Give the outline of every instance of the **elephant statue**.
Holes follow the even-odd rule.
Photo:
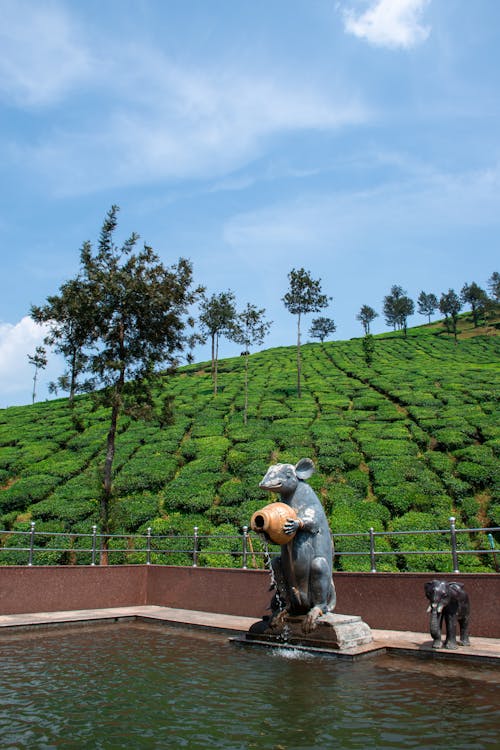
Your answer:
[[[430,614],[430,633],[434,640],[432,648],[441,648],[441,631],[443,618],[446,626],[446,637],[443,647],[447,649],[454,649],[458,648],[456,639],[457,621],[460,627],[460,645],[466,646],[470,645],[468,632],[470,608],[469,597],[461,583],[441,580],[433,580],[425,584],[425,594],[430,603],[427,610]]]

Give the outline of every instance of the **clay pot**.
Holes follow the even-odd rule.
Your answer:
[[[253,531],[260,533],[265,533],[274,543],[282,545],[288,543],[294,538],[295,534],[286,534],[282,529],[288,518],[289,519],[297,520],[297,516],[293,508],[286,504],[281,502],[274,502],[255,512],[252,516],[250,524]]]

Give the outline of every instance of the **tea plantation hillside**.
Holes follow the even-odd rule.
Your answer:
[[[209,363],[187,366],[164,379],[164,392],[174,395],[175,421],[168,428],[123,417],[117,442],[112,519],[114,532],[129,532],[190,533],[196,524],[207,539],[199,564],[222,564],[225,559],[210,557],[210,549],[216,548],[218,535],[239,533],[254,511],[270,500],[257,485],[271,462],[294,462],[306,455],[314,460],[318,471],[310,481],[321,497],[334,532],[344,531],[446,529],[450,515],[456,515],[458,527],[500,526],[500,432],[498,416],[500,385],[500,336],[466,338],[455,345],[452,338],[425,328],[409,332],[407,340],[399,334],[376,337],[372,366],[365,363],[362,340],[303,345],[303,396],[297,399],[295,347],[276,348],[250,356],[249,410],[247,426],[243,424],[244,357],[223,360],[219,368],[219,395],[213,396]],[[101,407],[93,410],[91,397],[78,397],[73,415],[64,399],[0,411],[0,529],[26,530],[33,519],[38,530],[88,533],[99,517],[99,469],[103,461],[109,413]],[[438,560],[386,557],[378,569],[432,570]],[[465,556],[460,570],[491,570],[491,556]],[[344,569],[369,569],[366,558],[337,558],[336,566]],[[423,539],[410,536],[394,537],[391,546],[421,549]],[[66,553],[50,551],[51,541],[38,563],[64,562]],[[16,552],[0,551],[0,563],[17,562]],[[344,548],[355,548],[357,540],[347,537],[340,541]],[[472,543],[487,548],[484,534],[477,533]],[[426,543],[435,547],[441,543],[429,536]],[[15,546],[15,535],[5,542]],[[89,545],[82,539],[70,543]]]

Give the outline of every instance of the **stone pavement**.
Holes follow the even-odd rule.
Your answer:
[[[0,615],[0,635],[25,629],[97,622],[111,622],[131,620],[151,621],[205,628],[242,636],[258,618],[254,618],[197,611],[150,605],[125,607],[6,615]],[[444,649],[431,649],[432,640],[429,634],[403,631],[372,630],[373,643],[343,652],[335,652],[339,656],[344,655],[352,658],[379,653],[390,653],[446,659],[452,661],[463,660],[486,663],[500,666],[500,640],[470,636],[471,646],[451,651]]]

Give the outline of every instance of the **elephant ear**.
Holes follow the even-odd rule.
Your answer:
[[[299,479],[302,480],[308,479],[313,474],[315,469],[314,464],[312,460],[308,458],[301,458],[295,467],[296,474]]]
[[[429,599],[431,599],[435,581],[429,581],[424,584],[424,588],[426,597]]]
[[[449,585],[449,587],[457,591],[457,590],[460,591],[464,589],[464,585],[462,583],[456,582],[450,582]]]

